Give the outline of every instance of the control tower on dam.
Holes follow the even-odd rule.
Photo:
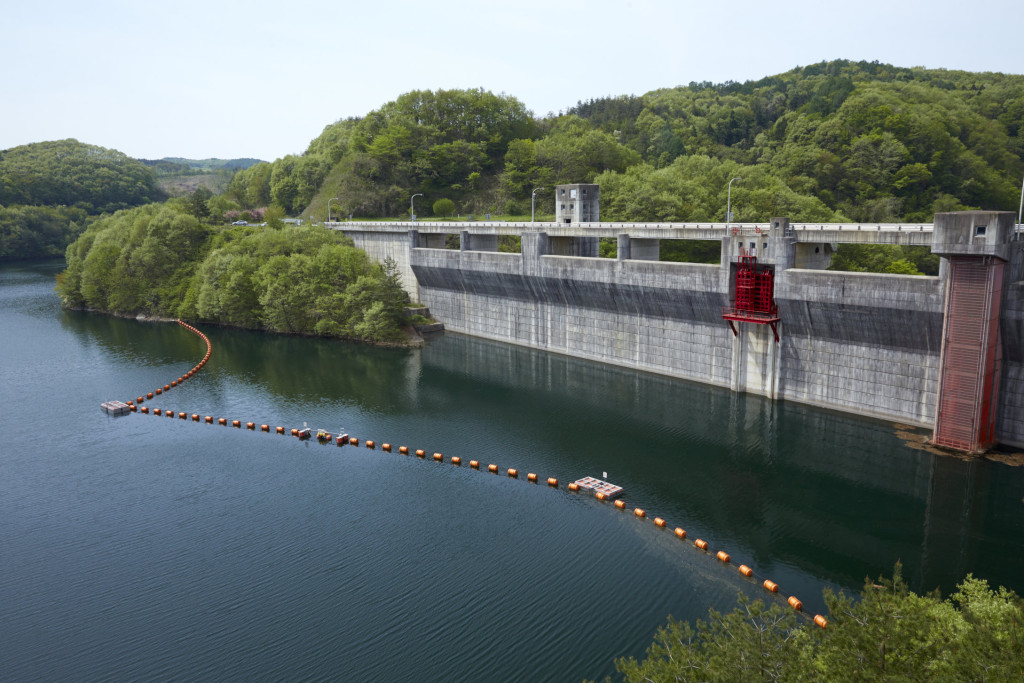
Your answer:
[[[965,451],[982,451],[999,442],[1024,447],[1024,246],[1012,213],[979,211],[936,214],[932,224],[795,224],[782,216],[757,224],[599,223],[597,186],[561,186],[557,189],[587,188],[594,206],[552,223],[469,222],[347,222],[327,224],[347,234],[374,259],[394,258],[412,299],[424,303],[448,330],[763,395],[930,428],[936,443]],[[872,243],[928,246],[942,258],[938,277],[827,271],[835,247],[842,243]],[[721,259],[716,265],[658,261],[661,239],[715,240],[721,242]],[[601,237],[616,239],[616,258],[599,258],[598,245]],[[509,254],[498,250],[500,235],[518,236],[519,250]]]

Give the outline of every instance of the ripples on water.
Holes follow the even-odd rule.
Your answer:
[[[903,447],[888,424],[736,395],[720,390],[453,335],[437,339],[421,351],[398,351],[209,328],[215,353],[206,370],[148,405],[291,427],[302,423],[395,444],[395,453],[299,442],[290,437],[140,415],[112,420],[97,411],[102,400],[137,396],[178,376],[204,353],[194,336],[180,328],[58,310],[45,266],[0,269],[0,403],[5,409],[0,485],[0,624],[0,670],[13,679],[132,679],[569,680],[610,675],[615,656],[640,656],[668,614],[693,621],[709,608],[730,609],[739,590],[761,598],[758,586],[661,529],[586,497],[525,482],[526,471],[568,480],[603,473],[626,488],[628,508],[638,506],[728,551],[820,612],[823,585],[857,591],[864,575],[888,572],[898,557],[918,585],[947,587],[969,570],[1010,585],[1021,576],[1020,473],[1012,468],[942,459]],[[519,480],[396,454],[402,444],[519,469]]]

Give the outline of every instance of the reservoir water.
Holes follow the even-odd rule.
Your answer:
[[[359,681],[568,681],[612,675],[616,656],[641,656],[669,614],[691,621],[733,606],[738,592],[772,600],[758,584],[767,577],[803,600],[807,614],[824,613],[823,587],[853,592],[900,561],[914,589],[950,588],[968,572],[1024,593],[1024,469],[988,459],[962,460],[925,451],[916,432],[890,423],[810,408],[452,334],[433,339],[421,350],[389,350],[318,339],[285,337],[199,325],[214,346],[211,361],[197,376],[146,405],[291,428],[305,424],[396,445],[394,454],[140,414],[114,419],[99,412],[101,401],[132,398],[178,378],[202,357],[206,346],[180,326],[61,310],[52,289],[60,263],[0,267],[0,671],[6,680],[201,680],[336,679]],[[565,481],[602,474],[625,489],[627,512],[564,488]],[[451,455],[520,469],[518,480],[448,464]],[[692,547],[695,537],[732,554],[729,566]],[[561,480],[557,490],[525,481],[526,471]],[[398,455],[397,445],[426,449],[427,459]],[[755,569],[756,582],[735,571],[741,561]],[[675,525],[688,530],[686,543],[672,535]],[[666,531],[650,522],[656,514],[669,523]]]

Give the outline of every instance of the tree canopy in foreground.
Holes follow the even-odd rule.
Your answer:
[[[707,620],[698,620],[695,626],[669,618],[668,624],[659,630],[644,659],[623,658],[615,663],[627,683],[703,681],[957,681],[1016,682],[1024,679],[1024,601],[1003,587],[993,591],[985,581],[969,575],[945,601],[938,594],[918,595],[909,590],[898,563],[892,579],[867,580],[858,600],[826,590],[824,596],[830,612],[827,629],[820,628],[788,608],[740,596],[738,607],[726,615],[710,609]]]

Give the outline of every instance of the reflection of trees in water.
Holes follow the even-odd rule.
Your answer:
[[[388,349],[335,340],[221,330],[213,340],[218,367],[240,377],[254,377],[268,391],[292,401],[327,402],[354,402],[369,408],[391,410],[398,403],[405,402],[412,392],[407,371],[407,363],[417,358],[418,351],[403,349]]]
[[[211,363],[203,372],[227,373],[243,382],[255,382],[268,392],[292,402],[346,401],[377,409],[392,407],[398,402],[405,402],[410,394],[408,362],[415,359],[418,352],[405,349],[385,349],[347,342],[317,338],[258,333],[198,324],[198,328],[209,336],[213,349]],[[63,327],[113,356],[130,357],[135,365],[181,364],[186,371],[205,354],[205,345],[193,334],[172,323],[145,322],[86,312],[67,311],[60,317]]]

